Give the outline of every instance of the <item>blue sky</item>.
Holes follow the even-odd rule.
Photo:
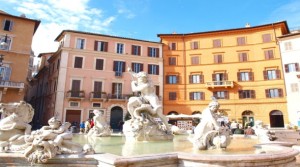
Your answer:
[[[180,33],[202,32],[205,31],[219,30],[244,27],[246,23],[254,26],[287,20],[289,28],[300,28],[300,0],[0,0],[1,5],[0,9],[10,14],[18,16],[24,13],[28,18],[40,20],[42,21],[33,39],[32,47],[36,55],[43,52],[56,51],[58,45],[53,41],[62,30],[67,29],[98,33],[146,40],[155,41],[160,41],[156,34],[171,33],[175,32]]]

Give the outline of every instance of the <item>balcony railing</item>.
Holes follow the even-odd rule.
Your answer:
[[[129,98],[130,97],[134,95],[130,94],[109,94],[107,97],[108,100],[128,100]]]
[[[3,88],[3,94],[6,94],[6,92],[8,88],[13,89],[19,89],[19,93],[23,91],[24,89],[25,84],[22,82],[5,81],[3,81],[2,79],[0,82],[0,88]]]
[[[118,77],[122,77],[122,71],[115,71],[115,76]]]
[[[85,97],[85,92],[83,91],[78,91],[70,90],[66,93],[66,97],[69,99],[75,99],[73,100],[78,99],[84,99]]]
[[[233,88],[234,84],[234,82],[232,81],[213,81],[209,82],[206,82],[206,87],[211,88],[221,87],[225,87],[225,88],[229,87]]]
[[[90,94],[90,98],[91,102],[93,100],[102,100],[107,98],[107,96],[106,92],[91,92]]]

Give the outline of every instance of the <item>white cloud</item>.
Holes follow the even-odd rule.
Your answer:
[[[39,20],[41,20],[41,23],[38,28],[33,38],[32,47],[36,55],[40,53],[56,51],[58,46],[58,45],[54,40],[59,34],[63,30],[68,29],[84,31],[102,33],[104,32],[109,33],[110,30],[109,27],[116,18],[117,17],[111,16],[104,17],[101,9],[95,8],[88,6],[89,0],[26,0],[19,1],[15,0],[11,0],[7,3],[14,4],[14,9],[19,12],[25,14],[29,18]]]

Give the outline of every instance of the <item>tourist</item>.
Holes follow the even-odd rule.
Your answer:
[[[85,122],[85,129],[84,133],[86,133],[87,134],[91,127],[89,119]]]
[[[231,134],[234,134],[234,131],[237,129],[238,125],[236,121],[232,121],[231,125],[230,126],[231,130]]]
[[[241,126],[238,125],[234,132],[234,134],[244,134],[244,130],[239,127]]]
[[[85,122],[83,120],[80,124],[80,134],[83,133],[84,133],[85,129]]]
[[[251,126],[248,126],[244,133],[245,133],[245,136],[252,135],[256,134],[255,133],[255,132],[252,128]]]
[[[94,120],[92,118],[90,121],[90,128],[93,128],[94,126]]]

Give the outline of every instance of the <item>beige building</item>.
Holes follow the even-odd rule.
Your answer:
[[[129,97],[133,95],[131,88],[132,75],[126,70],[129,66],[133,71],[137,72],[144,71],[148,73],[152,81],[155,86],[157,95],[162,96],[163,89],[161,85],[163,84],[162,72],[162,44],[158,42],[147,41],[85,32],[69,30],[63,30],[55,40],[61,44],[55,53],[48,53],[40,54],[42,65],[32,86],[35,87],[37,96],[31,100],[37,110],[41,124],[45,124],[47,119],[52,116],[56,115],[59,119],[73,123],[78,122],[85,121],[93,116],[92,110],[96,109],[104,111],[107,121],[113,129],[118,129],[118,122],[123,121],[127,111],[127,101]]]
[[[200,113],[208,104],[211,100],[211,96],[216,97],[221,105],[220,112],[231,120],[235,120],[244,125],[247,122],[252,122],[252,126],[255,120],[261,120],[267,125],[271,127],[283,127],[289,123],[286,101],[286,96],[280,52],[277,37],[290,33],[286,22],[283,21],[264,25],[254,26],[247,25],[246,27],[233,29],[183,34],[159,34],[163,47],[164,71],[164,97],[163,101],[165,114],[189,114]]]
[[[27,18],[23,15],[19,16],[14,16],[4,12],[0,10],[0,19],[1,23],[0,36],[0,43],[6,42],[6,45],[0,46],[0,56],[1,54],[3,59],[0,68],[0,102],[6,103],[11,102],[17,102],[24,99],[25,94],[28,84],[27,80],[30,75],[33,61],[32,60],[32,52],[31,47],[33,35],[34,35],[41,21]]]

